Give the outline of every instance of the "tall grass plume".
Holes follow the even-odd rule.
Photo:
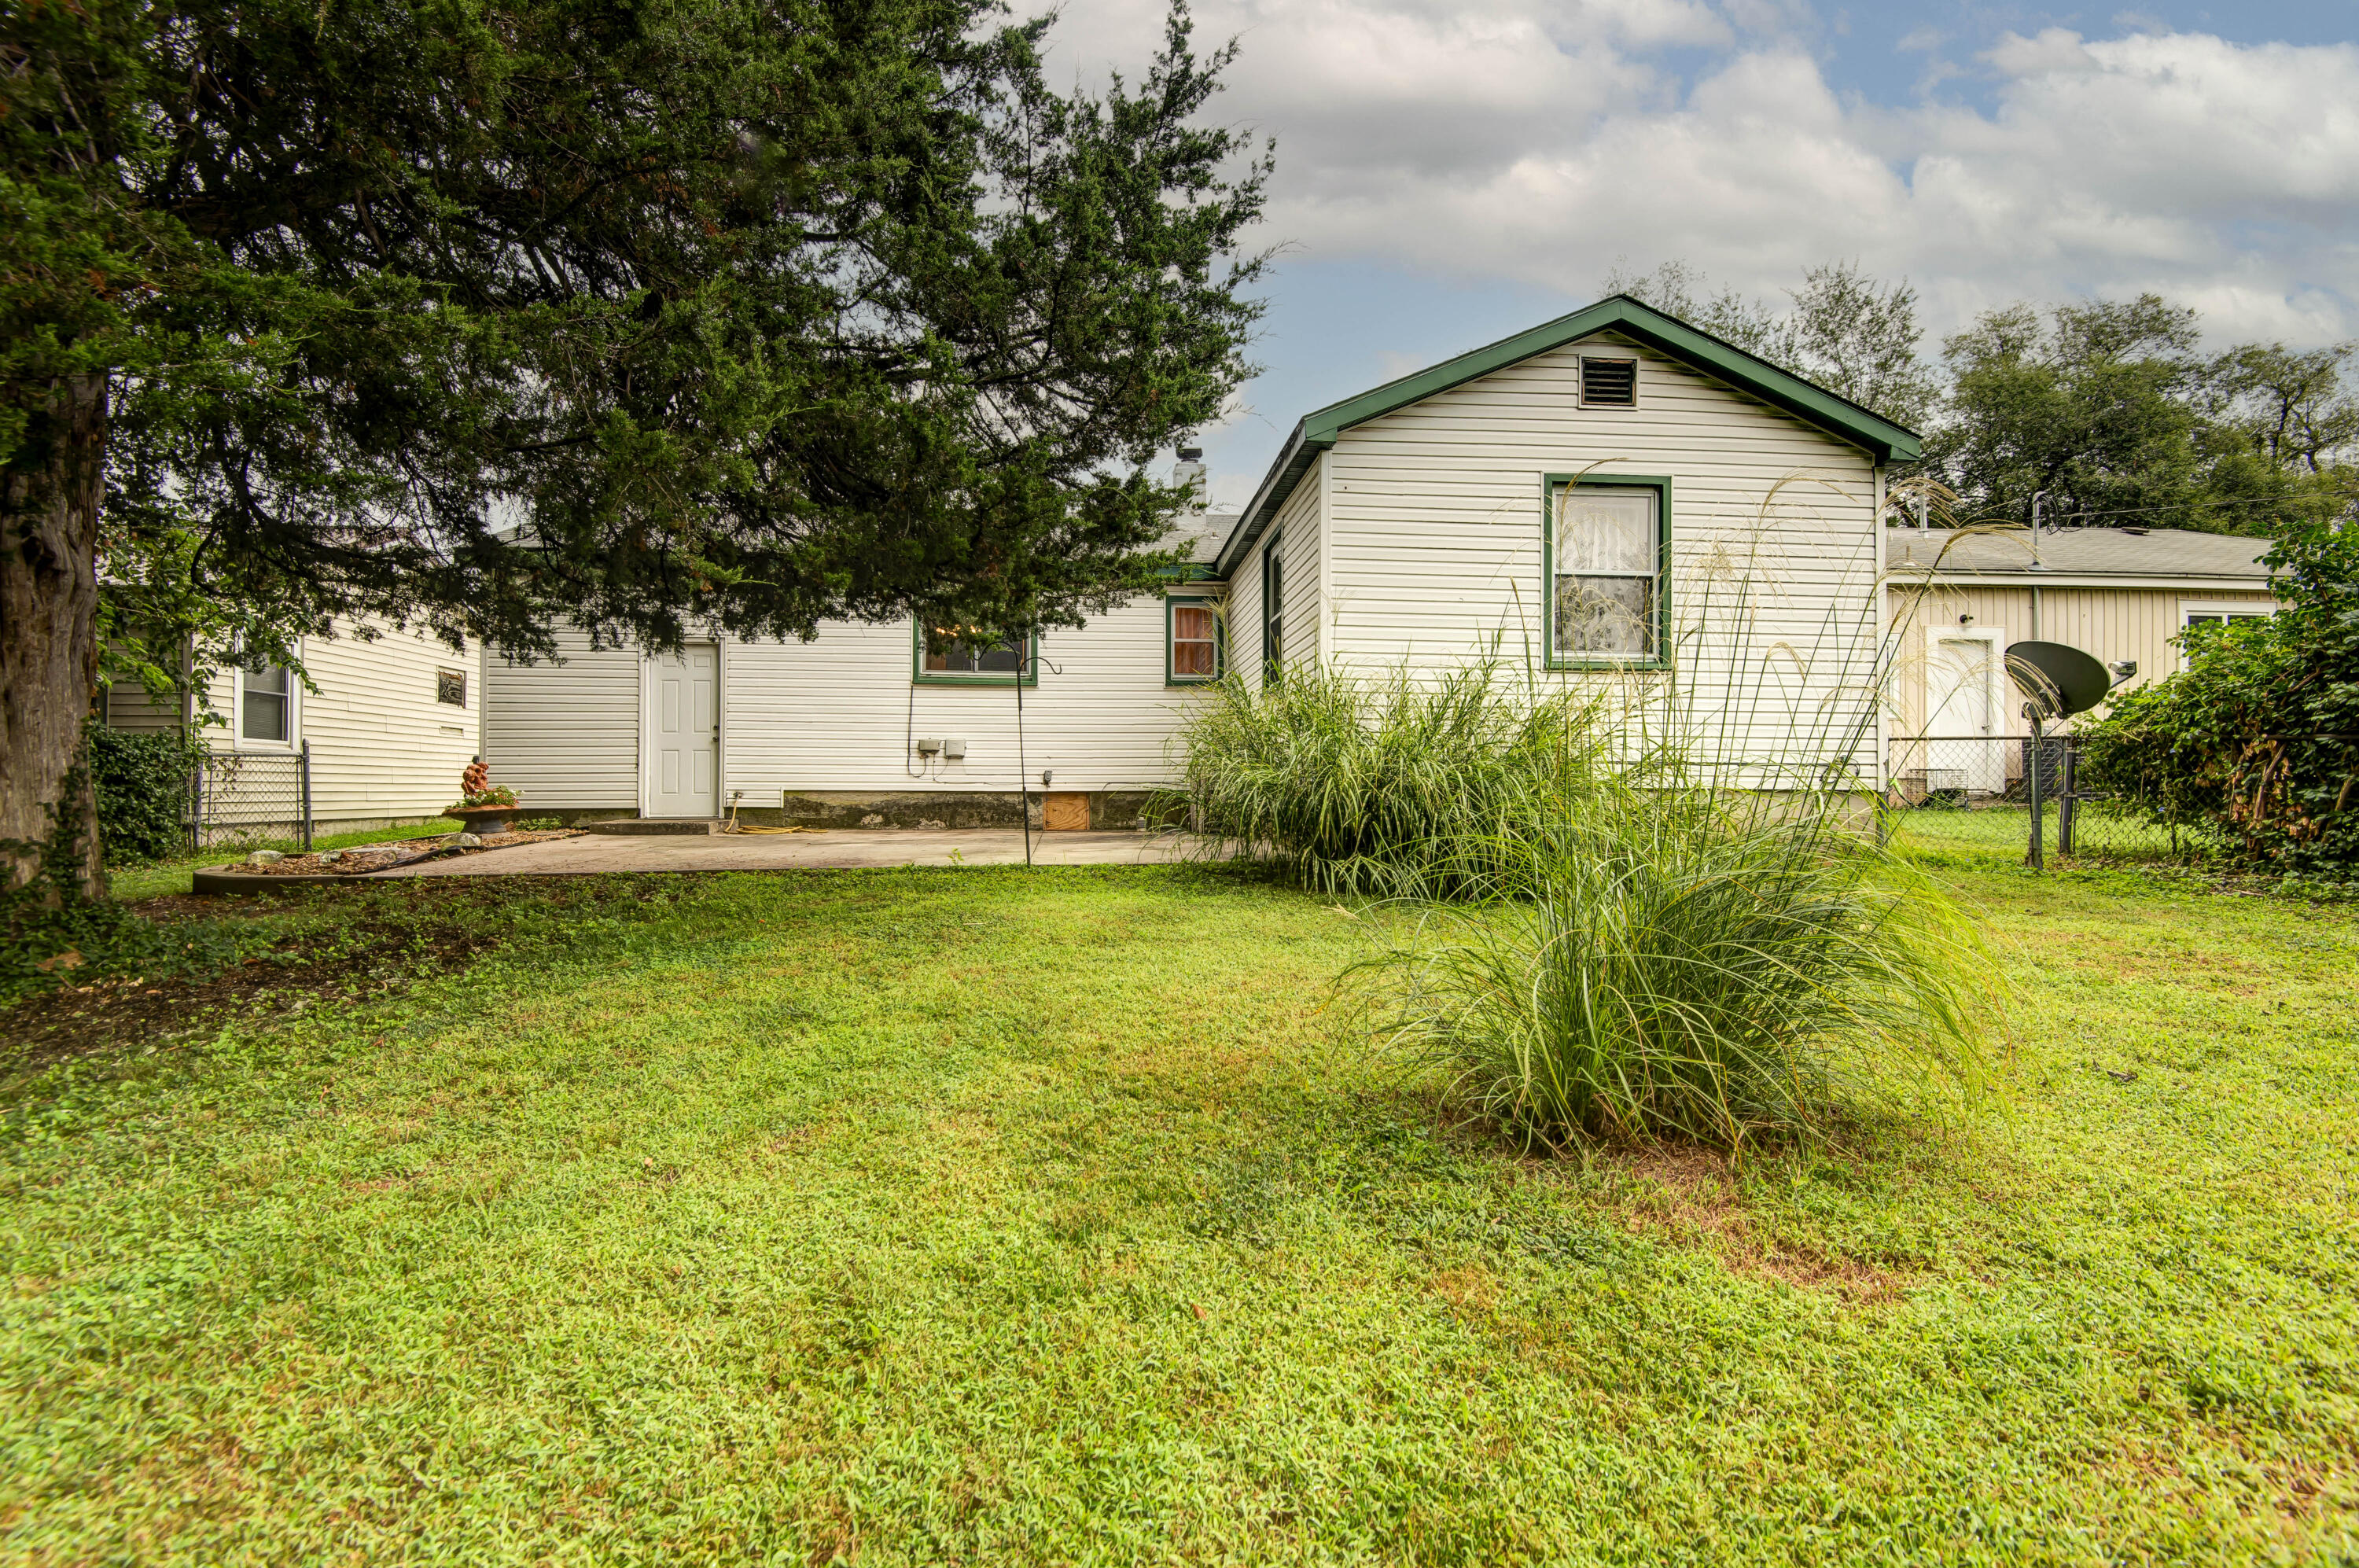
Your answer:
[[[1232,675],[1209,691],[1186,717],[1176,744],[1185,755],[1185,799],[1198,833],[1239,858],[1268,864],[1321,893],[1402,898],[1459,898],[1495,891],[1521,855],[1516,846],[1535,815],[1532,800],[1576,793],[1601,771],[1595,699],[1574,693],[1536,697],[1494,659],[1422,673],[1402,668],[1374,677],[1306,664],[1258,686]]]
[[[1602,780],[1516,835],[1523,885],[1479,905],[1428,910],[1408,934],[1357,967],[1382,1037],[1443,1067],[1459,1101],[1530,1146],[1677,1138],[1732,1149],[1765,1136],[1807,1133],[1870,1104],[1971,1100],[1982,1088],[1995,1005],[1990,964],[1976,933],[1944,897],[1861,829],[1846,797],[1826,792],[1737,792],[1626,775]]]

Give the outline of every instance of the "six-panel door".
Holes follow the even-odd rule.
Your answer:
[[[711,644],[690,644],[678,655],[653,655],[648,659],[651,713],[647,815],[654,817],[708,818],[717,816],[717,650]]]

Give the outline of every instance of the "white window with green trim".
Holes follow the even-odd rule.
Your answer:
[[[1546,477],[1544,538],[1549,618],[1549,658],[1554,667],[1656,665],[1663,659],[1668,608],[1667,572],[1670,484],[1667,478],[1551,474]]]
[[[1167,684],[1179,685],[1203,683],[1216,680],[1222,672],[1220,622],[1217,608],[1209,598],[1172,594],[1167,598]]]

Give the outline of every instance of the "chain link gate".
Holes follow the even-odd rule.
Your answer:
[[[1973,831],[1942,833],[1993,848],[2009,844],[2027,861],[2163,862],[2207,858],[2209,848],[2199,837],[2152,819],[2108,792],[2082,787],[2079,737],[2067,733],[2043,735],[2036,747],[2030,736],[1972,735],[1895,736],[1887,746],[1887,803],[1897,811],[1972,812]],[[2035,820],[2039,833],[2038,854],[2031,853]],[[2035,781],[2040,807],[2032,809]]]
[[[211,751],[191,773],[189,814],[190,835],[195,848],[250,847],[267,843],[297,843],[305,852],[311,848],[313,831],[310,747],[307,743],[291,752]]]

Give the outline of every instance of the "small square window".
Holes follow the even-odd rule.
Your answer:
[[[1581,361],[1581,403],[1583,408],[1636,406],[1637,363],[1636,359],[1583,356]]]
[[[1175,599],[1168,601],[1168,677],[1175,684],[1215,680],[1220,673],[1220,659],[1217,614],[1212,604],[1200,601]]]
[[[462,708],[466,707],[467,677],[463,670],[439,668],[436,673],[436,699],[439,703]]]

